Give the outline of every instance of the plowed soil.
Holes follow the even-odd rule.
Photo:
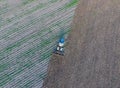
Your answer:
[[[59,55],[53,54],[52,58],[51,58],[48,70],[48,75],[44,82],[43,87],[44,88],[120,88],[120,0],[80,0],[80,1],[76,10],[74,18],[72,25],[72,29],[70,35],[69,33],[68,41],[68,45],[65,49],[65,56],[61,56]]]

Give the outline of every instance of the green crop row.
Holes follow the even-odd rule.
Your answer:
[[[5,74],[2,76],[0,76],[0,87],[4,85],[14,78],[15,76],[16,75],[21,73],[25,68],[18,68],[18,70],[16,70],[16,71],[11,73]]]
[[[8,68],[8,64],[3,64],[1,65],[0,63],[0,72],[4,71],[4,69]]]
[[[53,15],[53,12],[55,14],[58,10],[55,11],[52,12],[52,13],[48,14],[44,14],[42,17],[42,18],[36,18],[32,20],[28,23],[23,25],[18,26],[17,28],[13,28],[13,29],[7,31],[7,32],[3,37],[2,35],[1,39],[4,38],[10,38],[8,37],[9,35],[22,30],[23,29],[25,29],[31,26],[34,25],[44,19],[41,19],[44,17],[45,18],[51,16],[51,14]],[[17,24],[16,22],[15,26]],[[32,24],[33,25],[31,25],[31,24]]]
[[[24,69],[32,67],[35,63],[36,62],[33,62],[29,61],[29,62],[24,65],[24,66],[17,69],[17,71],[12,72],[14,73],[5,74],[1,77],[0,78],[1,82],[0,80],[0,86],[2,86],[6,84],[8,82],[16,75],[21,73]],[[42,54],[41,56],[41,60],[43,60],[51,56],[51,54],[48,50],[48,52]],[[54,39],[54,38],[53,37],[53,39]],[[4,78],[4,79],[3,80],[3,78]]]
[[[66,3],[66,5],[62,8],[60,9],[69,9],[74,6],[76,6],[79,1],[80,0],[71,0],[70,3]]]
[[[46,6],[46,4],[40,3],[40,4],[36,6],[31,9],[25,11],[20,14],[15,16],[15,17],[7,19],[5,19],[7,20],[3,22],[0,26],[1,27],[7,24],[12,22],[17,19],[21,18],[26,15],[30,14]],[[4,9],[4,11],[5,11],[5,10]]]
[[[24,65],[24,66],[19,68],[15,71],[11,73],[5,74],[4,75],[0,77],[0,87],[4,85],[14,78],[16,76],[22,72],[27,68],[29,68],[29,69],[35,65],[37,63],[34,63],[30,61],[29,62]]]
[[[45,47],[52,43],[53,41],[56,40],[57,36],[56,37],[50,37],[50,39],[44,40],[43,42],[40,42],[38,45],[35,46],[35,47],[33,47],[27,50],[27,51],[20,53],[20,55],[15,58],[19,59],[23,57],[25,58],[29,57],[29,58],[31,58],[35,56],[35,52],[39,50],[42,50]],[[7,67],[3,66],[3,69],[1,68],[2,71],[8,68]],[[47,55],[44,55],[44,54],[42,55],[43,58],[46,58]],[[4,65],[4,64],[3,64]]]
[[[71,2],[64,7],[69,8],[76,5],[77,4],[79,0],[71,0]]]
[[[51,3],[55,3],[56,2],[60,0],[50,0]]]
[[[20,53],[20,55],[15,58],[18,59],[19,59],[23,57],[25,58],[29,57],[30,58],[35,57],[35,52],[42,49],[48,45],[48,44],[52,43],[52,40],[53,42],[55,38],[51,38],[53,39],[49,39],[42,41],[44,42],[41,42],[37,45],[36,46],[31,48],[24,52]],[[1,65],[0,71],[3,71],[9,67],[7,65],[9,64],[5,65],[4,66],[4,62],[3,65]],[[29,64],[25,64],[28,65],[29,67]],[[18,64],[17,62],[16,64]],[[44,46],[43,47],[43,45],[44,45]],[[10,62],[9,61],[9,63],[10,63]],[[20,64],[20,63],[19,62],[19,64]]]
[[[35,0],[22,0],[22,4],[25,5],[30,3],[34,1],[37,1]]]
[[[0,58],[1,60],[4,56],[3,52],[4,53],[6,54],[7,52],[8,54],[14,49],[17,47],[18,47],[29,40],[33,38],[35,38],[39,36],[41,36],[42,33],[51,29],[48,29],[51,28],[56,25],[59,24],[61,24],[63,22],[65,21],[63,21],[61,22],[60,20],[60,23],[56,22],[58,23],[54,24],[53,23],[50,27],[46,29],[41,30],[43,31],[38,31],[37,33],[30,35],[18,41],[13,44],[12,44],[0,51]]]
[[[30,80],[26,82],[25,85],[24,85],[21,87],[19,88],[31,88],[31,86],[34,81],[35,80]]]

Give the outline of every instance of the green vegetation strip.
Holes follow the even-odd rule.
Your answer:
[[[77,5],[77,4],[79,0],[71,0],[70,3],[66,4],[65,8],[69,8],[74,6]]]
[[[57,9],[60,10],[62,10],[60,11],[70,9],[77,5],[77,4],[79,0],[71,0],[70,3],[66,3],[63,7]]]
[[[22,0],[22,4],[24,5],[28,4],[32,2],[35,2],[37,0]]]
[[[19,26],[15,28],[11,28],[6,32],[7,33],[2,36],[1,37],[0,39],[4,39],[3,38],[7,39],[8,37],[8,40],[10,35],[15,33],[16,31],[18,33],[19,32],[27,29],[31,27],[37,23],[41,21],[47,17],[47,18],[56,13],[57,12],[59,11],[57,9],[56,11],[52,11],[54,12],[48,14],[44,14],[44,15],[31,20],[30,22]],[[17,24],[18,23],[14,24],[17,25]],[[41,19],[41,17],[42,17],[42,18]],[[68,19],[69,19],[69,18],[68,17]],[[63,20],[63,22],[64,22],[64,21]]]
[[[5,53],[10,54],[11,51],[17,47],[21,46],[21,45],[31,39],[35,38],[39,36],[40,37],[41,36],[43,32],[50,30],[50,28],[51,28],[57,25],[62,23],[63,22],[65,21],[63,21],[61,22],[61,20],[59,24],[58,21],[56,24],[52,24],[49,28],[45,29],[44,28],[41,32],[41,30],[34,34],[28,36],[18,41],[13,44],[12,44],[0,51],[0,60],[4,59],[2,58],[7,54]],[[65,23],[67,21],[66,19]],[[4,54],[5,54],[5,55],[4,56]]]
[[[29,69],[35,65],[36,63],[37,62],[39,61],[34,62],[28,61],[30,62],[26,63],[23,67],[20,67],[15,71],[11,73],[5,74],[1,77],[0,78],[0,86],[3,86],[4,85],[11,80],[13,79],[11,78],[13,78],[17,75],[19,74],[27,68],[29,68]],[[48,52],[42,54],[40,57],[41,59],[40,60],[42,61],[51,56],[51,55],[50,51],[46,51]],[[57,36],[53,38],[51,39],[56,40],[54,38],[57,38]],[[49,41],[51,41],[50,39]],[[67,33],[67,32],[66,31],[66,33]],[[59,37],[59,36],[58,35],[58,37]],[[47,42],[47,44],[48,44],[48,43]]]
[[[13,59],[19,59],[19,60],[23,58],[27,58],[29,59],[28,62],[23,64],[23,66],[18,66],[18,68],[14,71],[7,74],[4,74],[0,76],[0,87],[11,81],[14,77],[20,74],[27,68],[29,69],[33,67],[34,65],[35,67],[35,64],[45,60],[46,59],[47,59],[51,56],[51,52],[52,48],[49,50],[45,50],[45,47],[49,45],[52,45],[53,42],[59,38],[59,35],[54,35],[56,36],[52,35],[54,36],[49,36],[51,37],[47,39],[42,41],[43,42],[38,42],[38,44],[36,46],[29,49],[23,52],[22,52],[16,57]],[[31,39],[35,39],[34,40],[38,37],[41,37],[42,33],[46,31],[50,31],[49,29],[45,29],[41,31],[38,31],[38,32],[31,35],[29,35],[18,41],[12,44],[11,44],[5,48],[0,51],[0,60],[5,59],[3,58],[7,58],[5,56],[10,54],[13,50],[25,43]],[[10,34],[17,33],[19,29],[25,30],[28,27],[32,27],[30,26],[34,25],[40,21],[41,19],[37,20],[39,19],[35,19],[30,22],[26,24],[22,25],[17,28],[11,30],[3,37],[1,38],[8,38],[9,40],[9,37],[8,37]],[[40,4],[35,7],[31,9],[26,12],[24,12],[18,16],[16,17],[18,18],[22,17],[26,15],[31,14],[36,11],[42,8],[46,5],[48,4]],[[67,3],[64,9],[70,8],[77,4],[78,0],[72,0],[68,5]],[[0,65],[0,72],[2,72],[7,69],[8,69],[8,67],[10,63],[4,63]],[[44,53],[42,52],[42,54],[40,55],[38,60],[36,61],[32,61],[32,59],[36,57],[36,52],[39,52],[40,51],[44,51]],[[33,80],[30,80],[28,81],[22,86],[26,88],[31,87],[31,85]],[[35,0],[25,0],[23,4],[25,5],[34,1]],[[54,23],[54,26],[59,25],[63,25],[64,24],[64,20],[62,23],[61,21],[61,24],[58,22],[57,21],[55,25]],[[13,18],[11,19],[7,19],[7,20],[9,23],[13,21],[12,20],[15,20],[15,18],[13,19]],[[49,2],[53,3],[59,1],[57,0],[52,0]],[[39,77],[42,78],[44,77],[44,74],[40,74]],[[18,64],[22,64],[22,62],[18,62],[20,63],[15,63]],[[49,15],[53,15],[56,13],[52,14],[54,13],[50,14],[48,14]],[[53,25],[51,26],[52,28],[53,26]],[[47,16],[46,14],[46,18]],[[22,30],[21,32],[23,32]]]

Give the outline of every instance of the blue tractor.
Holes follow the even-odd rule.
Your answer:
[[[57,46],[54,52],[55,54],[64,55],[64,49],[65,41],[64,37],[61,37],[58,42]]]

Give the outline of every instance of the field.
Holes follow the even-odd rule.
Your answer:
[[[0,0],[0,88],[39,88],[42,86],[43,80],[46,76],[47,66],[53,50],[55,47],[57,39],[58,40],[60,33],[61,30],[64,30],[66,35],[68,33],[71,28],[70,24],[71,24],[73,18],[74,12],[74,10],[77,4],[78,0]]]
[[[80,0],[78,6],[75,11],[74,19],[72,23],[72,28],[68,36],[67,47],[65,47],[65,54],[66,55],[62,56],[56,54],[53,54],[50,61],[48,71],[47,78],[45,78],[43,88],[120,88],[120,1],[118,0],[106,0],[108,1],[102,0]]]

